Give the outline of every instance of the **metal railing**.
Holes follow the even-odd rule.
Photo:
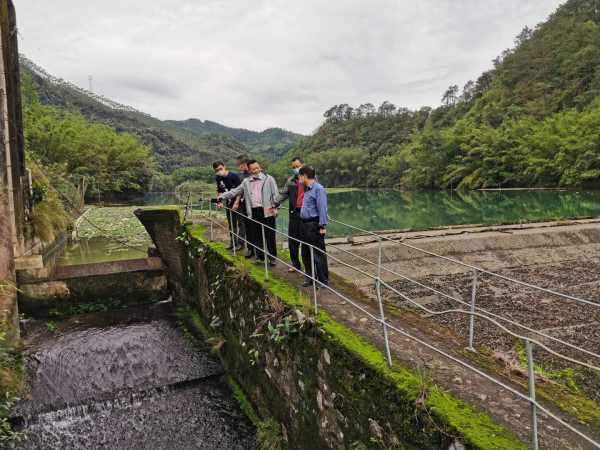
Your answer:
[[[510,278],[448,258],[369,232],[333,220],[329,220],[378,237],[378,259],[376,263],[346,251],[343,252],[377,266],[377,275],[375,276],[342,261],[312,245],[290,236],[285,233],[246,216],[240,212],[223,206],[231,214],[239,214],[241,220],[249,220],[260,225],[262,232],[262,249],[264,256],[265,281],[269,280],[268,259],[274,259],[300,273],[304,273],[283,260],[269,253],[265,236],[265,228],[280,234],[289,240],[295,240],[310,248],[312,275],[303,274],[312,281],[315,313],[318,313],[317,283],[323,288],[333,293],[377,322],[381,323],[388,364],[392,367],[392,362],[388,332],[388,328],[418,343],[466,368],[530,403],[531,407],[531,431],[532,447],[537,450],[538,446],[537,413],[538,409],[597,448],[600,448],[600,444],[558,417],[537,402],[535,392],[535,376],[533,356],[533,344],[555,356],[572,363],[600,372],[600,367],[560,354],[538,341],[511,331],[484,313],[549,338],[542,333],[479,308],[475,307],[477,272],[495,275],[503,279],[513,281]],[[527,358],[527,367],[529,386],[529,397],[471,365],[402,330],[386,321],[381,295],[381,285],[433,315],[452,314],[465,314],[470,316],[469,344],[472,349],[472,323],[475,317],[488,321],[504,332],[524,342]],[[381,270],[395,274],[463,304],[470,305],[466,302],[454,298],[394,272],[384,267],[381,262],[381,248],[383,240],[389,240],[423,252],[473,269],[474,273],[470,310],[456,309],[441,311],[432,311],[419,304],[381,279]],[[374,280],[376,284],[377,301],[379,309],[379,318],[346,296],[318,280],[314,263],[314,249],[324,253],[333,260]],[[214,240],[213,223],[227,231],[232,238],[236,237],[251,246],[255,246],[230,228],[213,219],[213,204],[209,202],[208,214],[205,214],[204,205],[205,200],[201,199],[201,216],[209,220],[210,240]],[[543,291],[578,300],[580,299],[515,280],[519,284],[532,287]],[[596,357],[600,356],[568,343],[555,339],[558,342],[563,343]],[[186,205],[186,213],[189,209],[193,215],[194,205],[189,196]],[[583,303],[600,306],[594,302],[583,301]],[[233,253],[236,258],[235,242],[234,238]]]
[[[470,303],[426,285],[420,282],[359,255],[334,246],[337,251],[350,256],[377,268],[377,272],[381,270],[398,277],[425,289],[447,299],[468,307],[471,312],[478,311],[489,316],[537,335],[549,340],[569,347],[600,359],[600,355],[591,351],[568,342],[538,330],[532,328],[475,305],[478,282],[478,272],[491,274],[491,272],[462,263],[465,266],[473,268],[473,277]],[[471,314],[469,322],[469,350],[473,351],[474,335],[474,315]],[[430,310],[421,304],[413,300],[406,297],[405,299],[416,307],[423,310],[429,314],[438,315],[438,312]],[[372,236],[377,236],[380,245],[382,240],[389,240],[398,244],[398,241],[392,240],[375,233],[369,232]],[[582,303],[599,307],[600,305],[583,299],[578,299]],[[555,292],[533,285],[528,285],[544,292]],[[330,221],[349,227],[355,228],[348,224],[330,219]],[[566,294],[557,293],[558,295],[569,298]],[[513,280],[519,284],[527,284],[517,280]],[[512,279],[499,275],[498,276],[512,281]],[[443,259],[448,259],[441,256],[439,257]],[[283,247],[283,236],[282,238],[282,249]]]

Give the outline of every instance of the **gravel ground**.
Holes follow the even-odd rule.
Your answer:
[[[479,274],[476,298],[476,306],[593,352],[600,353],[600,309],[536,290],[484,274]],[[502,275],[565,293],[600,304],[600,259],[562,261],[554,264],[532,265],[497,271]],[[474,342],[518,362],[519,358],[518,344],[519,340],[509,335],[490,322],[475,318]],[[419,281],[466,302],[470,302],[472,286],[472,273],[462,273],[447,275],[432,275],[420,278]],[[393,281],[391,286],[425,307],[434,311],[469,307],[441,297],[408,281]],[[600,360],[589,355],[503,322],[507,327],[517,334],[530,336],[562,354],[598,365]],[[576,370],[574,379],[578,387],[591,399],[600,403],[600,376],[592,371]],[[576,366],[552,355],[538,347],[534,347],[534,360],[543,370],[558,378],[562,369]],[[429,315],[421,310],[422,314],[464,336],[469,335],[469,316],[461,314]],[[417,306],[389,290],[385,295],[388,300],[394,301],[411,310],[420,310]]]

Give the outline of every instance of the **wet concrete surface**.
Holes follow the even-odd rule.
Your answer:
[[[172,303],[161,304],[86,314],[54,320],[56,328],[53,332],[48,326],[48,320],[32,320],[24,322],[24,335],[26,342],[26,393],[16,412],[17,420],[28,433],[29,438],[19,449],[122,449],[255,448],[253,426],[239,408],[227,384],[224,365],[207,347],[193,346],[171,316]]]

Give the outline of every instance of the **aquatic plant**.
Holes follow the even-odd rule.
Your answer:
[[[5,398],[0,403],[0,448],[15,448],[15,445],[20,442],[27,439],[27,435],[25,432],[15,431],[11,426],[10,421],[9,423],[10,412],[15,402],[19,401],[19,397],[12,396],[6,391]]]
[[[287,443],[283,435],[280,424],[272,418],[268,418],[258,424],[257,440],[262,450],[282,450],[287,448]]]

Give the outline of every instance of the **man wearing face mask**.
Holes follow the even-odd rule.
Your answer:
[[[291,169],[293,174],[286,182],[281,192],[267,212],[272,212],[276,215],[275,209],[280,207],[283,202],[289,198],[289,223],[288,233],[290,237],[296,239],[289,239],[289,247],[290,255],[293,267],[288,270],[290,273],[295,272],[294,268],[300,270],[302,267],[299,258],[299,253],[301,234],[301,227],[300,212],[302,205],[305,191],[299,180],[298,175],[300,168],[305,165],[301,157],[294,157],[291,162]]]
[[[248,259],[252,258],[255,254],[253,243],[252,234],[251,221],[248,219],[246,209],[246,200],[243,194],[239,204],[239,212],[244,216],[242,221],[240,222],[239,227],[244,226],[248,251],[244,258]],[[240,154],[236,159],[237,164],[241,174],[242,183],[247,178],[251,178],[251,174],[249,173],[247,164],[249,160],[248,156],[244,154]]]
[[[227,171],[224,162],[219,160],[214,162],[213,167],[216,175],[217,193],[223,193],[228,192],[241,185],[241,181],[239,175],[234,172]],[[244,240],[245,236],[245,228],[242,223],[242,217],[228,209],[226,212],[231,238],[231,244],[227,247],[227,251],[235,248],[237,252],[245,248]],[[227,207],[235,211],[239,210],[241,196],[239,195],[227,201]],[[216,206],[220,209],[222,208],[222,202]]]
[[[244,180],[241,185],[227,192],[219,194],[218,198],[222,200],[228,200],[243,195],[246,200],[246,211],[249,218],[251,219],[252,241],[254,245],[257,259],[254,263],[259,265],[265,260],[265,256],[263,246],[263,229],[262,225],[265,225],[264,229],[264,233],[271,266],[276,266],[277,247],[275,236],[275,218],[272,211],[269,212],[274,200],[278,195],[278,189],[275,179],[261,170],[259,163],[255,160],[250,160],[247,164],[251,177]]]
[[[323,288],[323,285],[328,285],[329,281],[325,242],[326,227],[328,222],[327,205],[327,196],[324,187],[316,181],[316,172],[314,166],[310,165],[305,165],[299,169],[298,177],[305,190],[303,202],[300,212],[301,223],[302,249],[302,258],[304,262],[306,275],[306,279],[302,286],[307,287],[313,284],[312,276],[316,267],[316,276],[314,276],[320,283],[317,284],[317,289]],[[311,265],[311,254],[310,247],[304,243],[314,246],[314,269]]]

